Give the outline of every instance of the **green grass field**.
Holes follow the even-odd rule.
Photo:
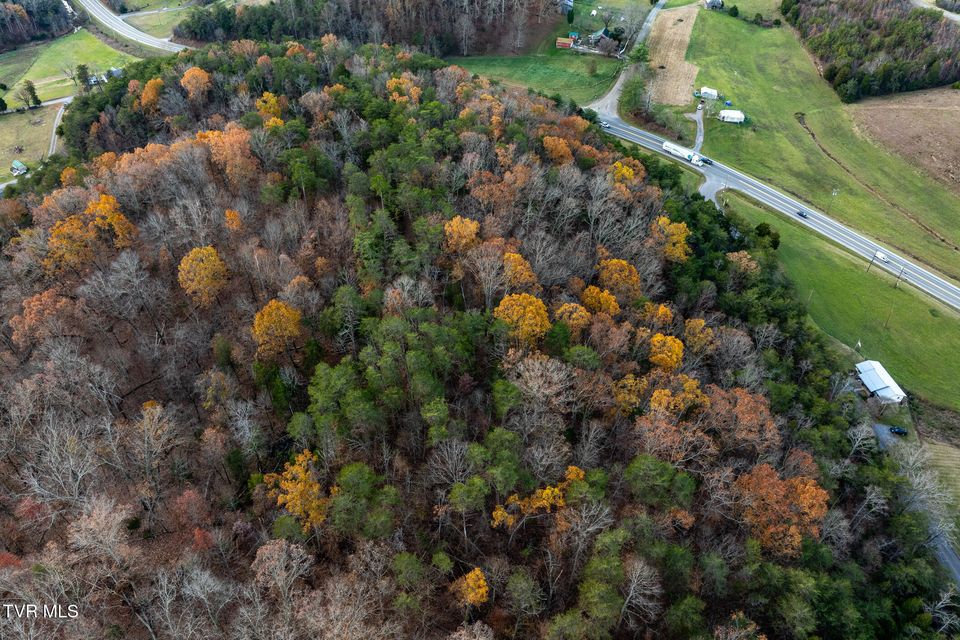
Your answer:
[[[173,28],[181,21],[186,18],[188,11],[184,9],[129,17],[123,18],[127,23],[155,37],[166,38],[171,36],[173,32]]]
[[[586,104],[602,96],[611,86],[621,65],[616,60],[566,51],[563,56],[536,54],[513,56],[482,56],[450,59],[451,63],[460,65],[472,72],[513,86],[531,88],[549,95],[557,93],[574,100],[579,104]],[[595,65],[596,73],[591,75],[591,65]]]
[[[738,126],[707,119],[704,152],[798,196],[846,223],[956,278],[960,277],[960,247],[959,198],[915,168],[856,133],[850,116],[831,88],[819,76],[812,60],[789,27],[764,29],[717,12],[701,11],[695,24],[686,58],[700,68],[696,84],[716,87],[749,116],[747,125]],[[741,16],[749,8],[775,18],[772,0],[752,0],[741,3]],[[809,132],[797,119],[801,112]]]
[[[177,8],[189,6],[195,4],[190,0],[126,0],[127,13],[129,13],[167,8]]]
[[[777,253],[786,274],[795,284],[800,298],[806,301],[811,318],[824,332],[850,347],[862,342],[861,354],[866,358],[879,360],[905,389],[935,404],[960,411],[960,396],[957,392],[957,381],[960,377],[960,315],[907,285],[894,289],[895,278],[877,269],[866,272],[866,263],[833,244],[781,216],[762,209],[733,194],[724,194],[732,209],[753,224],[767,222],[781,233],[781,243]]]
[[[638,4],[647,10],[650,4],[644,0],[617,0],[607,3],[588,2],[576,0],[573,26],[563,20],[539,43],[530,43],[527,53],[520,55],[476,56],[451,58],[450,62],[460,65],[472,72],[497,80],[509,85],[534,89],[549,95],[557,93],[574,100],[581,105],[589,103],[605,94],[612,85],[622,65],[618,60],[590,54],[580,54],[574,51],[557,49],[554,44],[557,36],[566,36],[569,31],[577,31],[584,34],[599,30],[603,25],[599,18],[590,16],[590,12],[598,6],[611,7],[622,9],[629,4]],[[610,28],[617,25],[616,19]]]
[[[92,72],[103,72],[113,66],[120,67],[136,59],[131,56],[113,49],[96,38],[84,29],[75,33],[50,41],[27,46],[0,55],[0,81],[6,84],[9,88],[4,97],[10,107],[21,106],[14,96],[21,81],[28,79],[33,81],[42,100],[64,97],[75,93],[76,87],[66,74],[65,69],[74,68],[79,64],[86,64]]]
[[[54,120],[60,105],[53,105],[22,113],[12,113],[0,115],[0,183],[14,178],[8,171],[12,162],[16,158],[31,167],[47,153],[52,135]],[[23,147],[23,153],[15,153],[15,146]]]

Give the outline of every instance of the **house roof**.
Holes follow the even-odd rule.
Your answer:
[[[21,168],[25,169],[27,168],[25,164],[20,161],[15,159],[14,161],[13,159],[11,166],[12,168],[21,169]]]
[[[885,369],[882,364],[876,361],[864,361],[856,365],[858,376],[870,393],[876,395],[884,402],[898,403],[906,397],[905,393]]]

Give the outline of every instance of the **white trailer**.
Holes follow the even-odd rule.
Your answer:
[[[665,152],[688,161],[695,166],[703,166],[703,162],[700,156],[692,150],[667,141],[663,143],[662,147]]]
[[[723,122],[727,122],[739,124],[745,122],[745,115],[742,111],[736,110],[721,110],[718,114],[718,119]]]
[[[716,100],[719,96],[718,90],[709,87],[703,86],[700,91],[700,97],[702,98]]]

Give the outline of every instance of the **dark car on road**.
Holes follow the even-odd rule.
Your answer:
[[[889,429],[891,433],[900,436],[907,436],[907,430],[901,427],[890,427]]]
[[[799,210],[798,209],[797,214],[798,216],[805,219],[809,217],[807,213],[805,211]]]
[[[703,156],[701,156],[701,161],[706,165],[713,165],[714,161],[713,160]]]

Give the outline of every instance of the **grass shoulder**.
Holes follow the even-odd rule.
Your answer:
[[[879,359],[905,389],[932,403],[955,411],[960,410],[960,399],[956,392],[956,381],[960,376],[960,314],[902,283],[895,289],[895,278],[877,268],[866,271],[866,263],[838,246],[784,217],[770,212],[736,194],[727,193],[722,196],[731,210],[751,224],[767,223],[780,234],[781,241],[776,253],[786,275],[792,280],[812,319],[821,330],[851,348],[861,342],[860,354],[866,359]]]
[[[791,28],[763,28],[714,11],[701,11],[693,30],[686,59],[700,68],[696,84],[719,88],[750,120],[741,127],[707,118],[704,152],[808,201],[846,223],[955,278],[960,278],[960,231],[953,213],[960,210],[960,198],[901,158],[858,134],[847,109],[820,75]]]

